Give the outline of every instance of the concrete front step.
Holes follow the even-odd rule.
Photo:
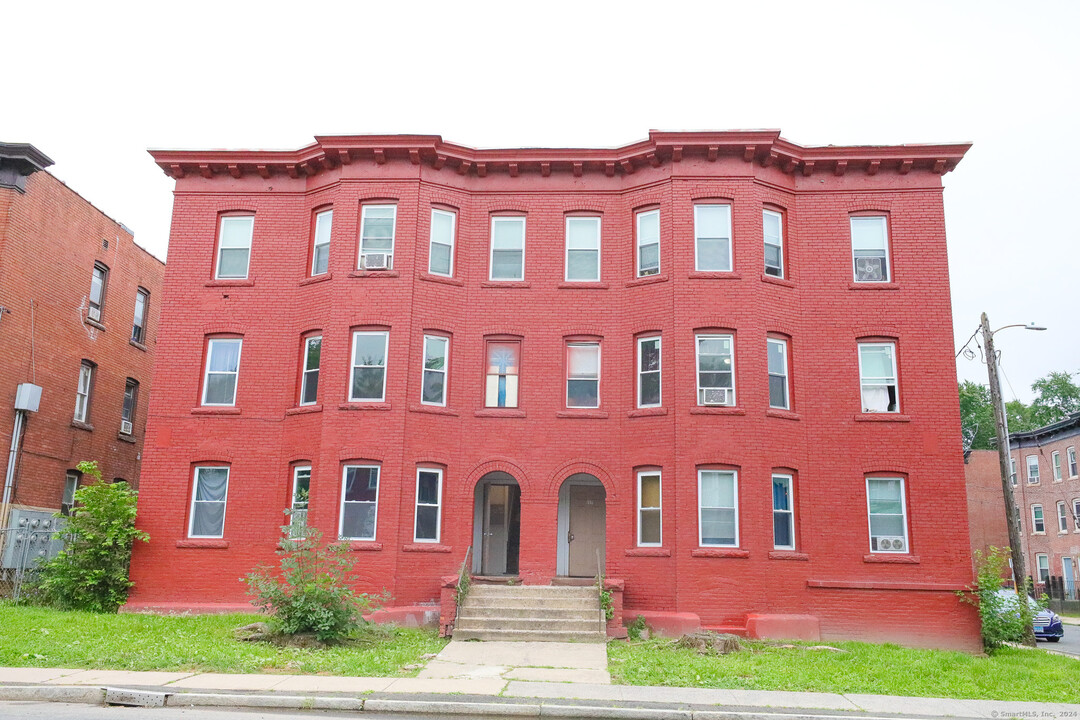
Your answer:
[[[534,608],[525,608],[512,606],[484,607],[468,605],[458,610],[458,618],[479,618],[506,618],[515,619],[520,618],[582,620],[595,620],[598,616],[598,609],[595,603],[591,606],[565,609],[544,607]]]
[[[471,588],[456,617],[453,635],[456,640],[475,639],[493,641],[598,641],[607,637],[601,620],[598,590],[593,586],[476,585]]]
[[[455,627],[453,636],[455,640],[509,641],[518,642],[606,642],[606,636],[597,631],[591,633],[559,631],[513,630],[462,630]]]
[[[598,592],[596,587],[554,586],[523,585],[519,586],[491,585],[473,585],[469,591],[469,597],[502,597],[546,599],[567,598],[598,598]]]
[[[465,606],[479,608],[513,608],[527,610],[545,610],[571,611],[597,608],[599,604],[598,598],[567,598],[548,600],[529,598],[520,599],[509,597],[473,597],[471,592],[465,602]]]
[[[533,618],[465,618],[459,617],[455,625],[455,633],[460,630],[471,631],[500,632],[506,630],[531,630],[548,632],[565,631],[577,633],[598,633],[601,626],[598,615],[591,619],[582,619],[570,620],[562,618],[539,619]]]

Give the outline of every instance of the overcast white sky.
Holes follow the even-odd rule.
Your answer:
[[[997,336],[1007,380],[1005,396],[1031,400],[1030,382],[1052,370],[1080,371],[1076,277],[1078,260],[1076,157],[1062,149],[1080,131],[1080,56],[1076,49],[1079,2],[651,2],[342,3],[304,2],[61,3],[42,1],[6,4],[1,14],[6,72],[0,94],[0,141],[33,143],[56,162],[53,172],[105,212],[134,230],[139,243],[165,258],[170,220],[172,183],[153,163],[145,148],[296,148],[318,134],[423,132],[478,147],[613,146],[644,138],[649,130],[775,128],[800,145],[972,141],[976,144],[957,170],[944,177],[957,346],[967,338],[985,310],[994,326],[1034,320],[1051,328],[1043,333],[1010,330]],[[960,358],[959,377],[986,382],[985,365]]]

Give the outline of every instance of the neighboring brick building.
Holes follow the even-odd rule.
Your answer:
[[[42,387],[39,410],[26,413],[19,451],[12,464],[6,452],[4,465],[11,468],[12,507],[56,511],[69,504],[79,477],[74,468],[82,460],[98,460],[105,480],[122,479],[137,485],[154,357],[164,264],[134,243],[132,233],[43,169],[53,162],[30,145],[0,143],[0,307],[0,338],[0,441],[6,451],[11,447],[16,387],[25,382]],[[136,308],[142,306],[141,329],[136,329]]]
[[[473,150],[430,136],[321,137],[301,151],[154,151],[154,159],[176,182],[170,252],[139,521],[152,540],[135,551],[131,608],[230,607],[246,602],[239,578],[256,563],[271,562],[287,506],[327,535],[350,538],[365,590],[389,590],[396,606],[439,601],[441,577],[455,574],[471,546],[474,572],[545,584],[560,576],[593,576],[600,555],[608,578],[624,581],[625,618],[648,610],[758,635],[799,632],[979,649],[977,614],[953,594],[972,580],[956,395],[941,176],[956,166],[968,145],[806,148],[787,142],[775,131],[650,134],[649,140],[616,149]]]
[[[1007,522],[1004,511],[1003,494],[1000,478],[999,455],[996,450],[972,450],[965,456],[965,473],[967,489],[968,520],[972,551],[978,550],[987,553],[991,547],[1008,548],[1009,542]],[[972,561],[974,566],[975,559],[973,554]]]

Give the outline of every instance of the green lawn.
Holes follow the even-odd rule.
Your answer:
[[[904,648],[898,646],[848,642],[826,643],[848,651],[844,653],[817,650],[785,649],[759,642],[744,643],[748,649],[726,656],[702,656],[693,650],[674,648],[666,638],[639,642],[613,642],[608,645],[609,669],[615,684],[875,694],[1024,701],[1080,703],[1080,660],[1033,650],[1007,647],[990,656],[973,656],[964,653]]]
[[[20,666],[137,670],[173,670],[245,673],[268,672],[354,676],[414,675],[415,671],[402,671],[402,666],[419,662],[422,654],[437,652],[446,644],[433,631],[376,626],[367,634],[365,642],[319,650],[282,648],[265,643],[246,643],[233,640],[232,629],[264,618],[241,614],[188,616],[106,615],[0,604],[0,666]]]

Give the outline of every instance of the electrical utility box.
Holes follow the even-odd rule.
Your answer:
[[[33,569],[38,563],[53,558],[64,546],[64,541],[52,538],[54,533],[62,529],[66,521],[62,518],[55,518],[50,512],[18,509],[12,509],[9,524],[4,534],[3,554],[0,558],[0,566],[4,569]]]
[[[17,386],[15,402],[15,409],[33,412],[38,412],[42,390],[41,386],[30,383],[22,383]]]

